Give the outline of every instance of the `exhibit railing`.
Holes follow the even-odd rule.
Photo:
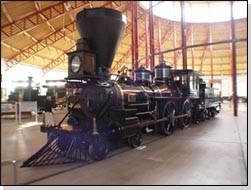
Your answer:
[[[30,118],[31,119],[33,114],[35,114],[35,122],[39,121],[38,120],[37,109],[37,102],[35,101],[26,101],[24,102],[1,102],[1,119],[4,117],[10,117],[10,116],[15,119],[14,122],[10,123],[11,124],[20,124],[22,123],[22,119],[24,115],[28,115]]]

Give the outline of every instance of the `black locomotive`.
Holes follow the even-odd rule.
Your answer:
[[[114,141],[127,140],[130,147],[137,147],[142,143],[142,132],[154,131],[169,135],[173,133],[177,127],[185,128],[192,122],[198,122],[213,116],[219,112],[221,106],[218,95],[202,81],[200,73],[192,70],[174,70],[163,61],[155,69],[154,73],[146,69],[142,66],[134,71],[134,75],[133,79],[124,75],[116,75],[115,79],[111,80],[110,68],[120,41],[123,35],[126,24],[126,17],[118,11],[105,8],[93,8],[83,10],[77,14],[77,27],[81,37],[77,42],[77,50],[73,52],[68,53],[68,78],[66,78],[68,91],[68,107],[69,107],[67,123],[72,127],[72,131],[80,136],[79,144],[84,144],[88,146],[89,154],[92,159],[97,160],[103,159],[107,154],[109,150],[109,143]],[[52,134],[52,128],[55,130],[64,130],[60,127],[61,121],[59,125],[49,128],[41,125],[41,130]],[[58,145],[62,151],[65,149],[67,138],[63,137],[58,139]]]

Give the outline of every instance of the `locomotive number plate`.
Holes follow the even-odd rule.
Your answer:
[[[136,94],[128,94],[128,102],[136,102]]]

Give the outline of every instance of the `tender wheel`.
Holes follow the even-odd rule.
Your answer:
[[[167,121],[162,123],[161,127],[161,131],[164,135],[168,136],[172,134],[174,132],[175,128],[175,122],[174,118],[176,113],[176,108],[174,103],[173,102],[169,102],[165,105],[163,113],[163,117],[167,117],[168,119]]]
[[[187,100],[186,100],[183,105],[182,112],[182,114],[187,114],[188,116],[183,117],[182,120],[182,124],[183,128],[187,128],[191,122],[192,110],[192,103],[191,103]]]
[[[213,119],[215,116],[216,115],[214,110],[212,110],[210,115]]]
[[[200,121],[205,121],[206,117],[206,116],[205,112],[202,112],[201,115]]]
[[[131,148],[135,148],[141,145],[142,141],[143,141],[142,136],[139,132],[137,135],[133,136],[128,138],[128,144]]]
[[[93,142],[90,143],[89,148],[89,155],[91,159],[97,161],[101,160],[105,158],[109,151],[108,146],[104,141],[99,138],[95,139],[94,138]]]
[[[210,118],[210,113],[207,109],[205,112],[205,117],[208,121]]]

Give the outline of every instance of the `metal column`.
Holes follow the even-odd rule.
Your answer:
[[[159,52],[161,52],[161,27],[160,18],[158,18],[158,46]],[[163,61],[162,60],[162,56],[160,53],[159,57],[159,62]]]
[[[173,48],[176,48],[176,24],[173,20]],[[174,60],[173,61],[174,69],[177,69],[177,51],[174,51]]]
[[[210,60],[211,74],[211,81],[213,81],[213,46],[211,45],[209,46],[210,54]],[[210,22],[209,25],[209,43],[212,43],[212,30]]]
[[[172,24],[173,26],[173,48],[176,48],[177,46],[176,41],[177,43],[176,32],[176,23],[174,20]],[[174,57],[173,62],[174,69],[177,69],[177,59],[178,55],[177,57],[178,52],[176,51],[172,52],[174,53]],[[175,1],[173,1],[173,10],[175,10]],[[173,12],[173,18],[175,18],[175,12]]]
[[[192,22],[190,26],[191,38],[191,45],[194,45],[194,37],[193,30],[193,26]],[[194,71],[194,48],[191,48],[192,63],[192,68]],[[191,2],[189,3],[190,9],[191,10],[192,10],[192,6]]]
[[[234,116],[237,116],[237,94],[236,79],[237,81],[236,72],[236,45],[234,41],[232,43],[232,92],[233,108],[233,112]],[[232,40],[235,40],[235,22],[233,16],[233,2],[232,0],[230,5],[231,19],[231,34]]]
[[[131,2],[131,20],[132,24],[131,35],[131,52],[132,64],[132,68],[133,72],[135,68],[134,69],[135,65],[135,55],[134,46],[135,42],[134,37],[134,32],[133,28],[134,24],[134,8],[133,10],[134,5],[133,7],[134,2],[132,0]],[[134,75],[132,72],[132,77],[134,77]]]
[[[132,1],[131,4],[131,10],[132,26],[132,38],[131,42],[132,58],[132,69],[134,70],[138,68],[138,61],[137,63],[138,57],[138,36],[137,19],[137,3],[136,1]]]
[[[137,1],[133,1],[133,26],[134,42],[134,60],[135,62],[134,69],[137,69],[138,67],[138,61],[137,63],[138,59],[138,23],[137,21],[138,3]]]
[[[151,71],[154,71],[155,62],[153,61],[155,60],[154,53],[154,33],[153,18],[153,14],[152,1],[150,1],[149,17],[149,27],[150,41],[149,39],[150,47],[150,56],[151,54],[150,61],[150,67]]]
[[[149,29],[148,20],[149,15],[147,14],[145,14],[145,49],[146,63],[145,64],[147,69],[149,67],[149,63],[148,52],[148,46],[149,32],[148,33]]]
[[[184,6],[184,1],[180,1],[181,9],[181,31],[182,45],[183,49],[182,49],[183,65],[183,69],[187,69],[187,51],[185,47],[186,47],[186,36],[185,21],[185,17],[184,19],[185,15]]]

